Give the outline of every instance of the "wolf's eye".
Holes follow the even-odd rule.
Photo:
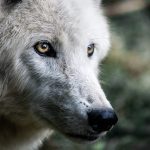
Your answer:
[[[91,44],[87,47],[88,58],[89,56],[90,58],[93,54],[95,49],[95,44],[93,43]]]
[[[56,57],[56,52],[52,46],[48,41],[39,41],[41,42],[37,42],[34,46],[35,51],[39,54],[43,56]]]

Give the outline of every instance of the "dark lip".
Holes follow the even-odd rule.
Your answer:
[[[97,135],[89,135],[75,134],[66,134],[68,137],[79,140],[86,141],[94,141],[98,139],[100,137]]]
[[[60,131],[60,133],[61,133],[66,136],[73,140],[75,140],[81,142],[79,141],[87,142],[85,141],[89,142],[96,141],[99,137],[99,135],[95,134],[91,134],[87,135],[79,134],[68,133],[64,133]],[[46,118],[41,116],[42,115],[39,115],[42,120],[45,120],[49,125],[49,123],[52,124],[49,120],[49,119]],[[58,131],[57,128],[56,130]]]

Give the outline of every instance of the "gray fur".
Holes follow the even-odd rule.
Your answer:
[[[19,3],[23,1],[21,0],[3,0],[2,4],[5,8],[6,5],[6,7],[10,6],[14,6]]]
[[[91,133],[90,129],[87,122],[87,111],[96,108],[102,108],[107,107],[111,108],[110,104],[106,98],[97,78],[98,72],[98,64],[106,55],[109,48],[109,33],[107,24],[97,1],[93,0],[21,0],[14,0],[5,1],[1,0],[0,15],[0,150],[31,150],[36,149],[43,139],[49,136],[51,130],[56,130],[67,136],[68,133],[80,134],[87,135]],[[33,45],[40,40],[46,40],[50,41],[57,52],[58,57],[57,59],[53,58],[43,57],[36,53],[33,48]],[[96,47],[94,55],[90,58],[87,57],[87,46],[91,43],[95,43]]]

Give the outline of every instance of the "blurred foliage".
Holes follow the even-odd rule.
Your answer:
[[[46,141],[42,150],[49,150],[47,149],[56,150],[135,150],[146,150],[150,149],[150,10],[148,6],[146,9],[140,11],[129,13],[123,15],[115,16],[108,18],[111,25],[112,37],[112,49],[107,58],[103,63],[102,68],[101,66],[102,71],[100,79],[102,79],[101,83],[108,98],[117,112],[119,117],[119,121],[117,126],[103,139],[96,143],[91,145],[78,145],[68,140],[57,133],[52,136],[50,140]],[[109,5],[113,3],[122,0],[109,0],[111,1],[104,0],[104,3]],[[149,0],[146,1],[149,2]]]
[[[110,54],[104,63],[103,67],[103,71],[102,80],[106,82],[103,83],[103,87],[107,96],[111,101],[114,107],[118,113],[119,119],[118,125],[114,128],[112,132],[107,136],[106,143],[104,150],[148,150],[150,147],[150,91],[150,53],[150,13],[149,6],[143,10],[125,14],[118,16],[114,16],[110,18],[112,34],[112,50]]]

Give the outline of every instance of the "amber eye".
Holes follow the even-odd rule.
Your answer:
[[[95,44],[93,43],[89,45],[87,49],[88,57],[91,57],[93,55],[95,48]]]
[[[56,52],[52,46],[48,41],[39,41],[41,42],[37,42],[34,46],[35,51],[39,54],[43,56],[56,57]]]

